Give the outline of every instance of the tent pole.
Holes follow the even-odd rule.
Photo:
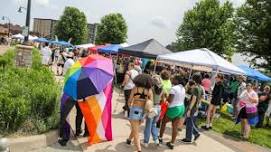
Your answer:
[[[187,80],[190,80],[192,75],[193,68],[193,64],[190,70],[189,79]]]
[[[155,62],[154,69],[153,73],[155,74],[156,73],[157,61],[156,59]]]
[[[215,80],[216,82],[215,78],[218,74],[219,70],[218,72],[218,67],[215,72],[215,74],[213,70],[212,71],[211,83],[212,85],[211,86],[211,90],[213,90],[215,86],[215,82],[216,84]]]

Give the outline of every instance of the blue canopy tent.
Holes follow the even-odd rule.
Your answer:
[[[38,38],[33,40],[34,42],[45,43],[45,42],[50,43],[52,41],[50,41],[45,38]]]
[[[98,51],[102,53],[111,54],[117,54],[120,48],[121,48],[123,47],[119,44],[110,44],[112,45],[108,45],[102,48],[99,48]]]
[[[252,78],[256,80],[263,81],[271,81],[271,78],[254,69],[251,68],[245,65],[240,65],[239,67],[244,71],[247,76]]]
[[[65,41],[54,41],[50,42],[53,43],[53,44],[67,47],[72,47],[74,46],[70,43]]]

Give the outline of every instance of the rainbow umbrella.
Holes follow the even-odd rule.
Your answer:
[[[65,80],[64,91],[65,94],[71,97],[75,100],[83,99],[89,96],[95,95],[98,94],[105,89],[109,82],[111,82],[113,78],[113,69],[112,60],[99,55],[90,55],[89,57],[83,58],[79,60],[70,68],[65,76]]]

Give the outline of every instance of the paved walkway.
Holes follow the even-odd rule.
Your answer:
[[[86,143],[88,138],[81,138],[73,140],[69,142],[67,147],[62,147],[57,144],[48,147],[33,151],[34,152],[53,152],[57,151],[58,152],[75,151],[98,152],[131,152],[135,150],[133,146],[125,145],[125,141],[129,134],[130,128],[130,124],[124,116],[121,110],[124,103],[123,95],[121,95],[115,90],[113,97],[113,124],[112,122],[113,128],[113,137],[114,137],[113,141],[109,142],[99,143],[101,144],[89,145]],[[185,145],[179,142],[176,145],[174,151],[195,152],[199,151],[218,152],[234,152],[234,150],[203,134],[202,134],[197,143],[190,145]],[[155,151],[160,152],[168,152],[173,151],[168,149],[164,144],[158,147],[151,143],[148,148],[143,148],[142,151],[145,152],[151,152]],[[171,124],[168,125],[165,136],[165,141],[169,141],[171,132],[170,127]],[[178,137],[180,139],[184,137],[185,131],[181,131]],[[70,118],[73,118],[70,122],[74,122],[74,112],[74,108],[72,112]],[[144,128],[142,124],[141,132],[142,133]],[[141,134],[141,139],[144,136]]]
[[[113,124],[114,140],[111,142],[107,142],[91,146],[86,147],[86,146],[83,147],[85,151],[89,151],[89,152],[93,151],[98,152],[127,152],[135,150],[134,146],[130,146],[126,145],[124,141],[125,141],[129,134],[130,130],[130,125],[128,121],[126,119],[121,111],[123,106],[124,102],[123,96],[121,94],[120,96],[118,92],[115,92],[113,98]],[[179,143],[176,144],[174,151],[194,152],[198,151],[219,152],[234,152],[233,150],[223,145],[209,137],[204,135],[202,135],[197,142],[197,143],[190,145],[186,145]],[[161,145],[160,147],[155,146],[154,144],[149,144],[151,145],[147,148],[143,148],[142,151],[145,152],[151,152],[155,151],[162,152],[166,152],[173,151],[168,149],[165,145]],[[170,128],[171,124],[168,124],[165,136],[165,141],[169,141],[171,133],[171,132]],[[178,136],[179,139],[183,138],[184,136],[185,131],[182,131]],[[144,128],[143,124],[141,128],[141,132],[142,134]],[[84,143],[84,139],[80,139],[80,143]],[[210,149],[210,145],[216,145],[211,147]],[[141,134],[141,138],[143,138],[143,135]]]

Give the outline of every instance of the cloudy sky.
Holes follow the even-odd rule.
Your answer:
[[[116,12],[122,13],[128,25],[128,43],[133,44],[150,38],[154,38],[161,42],[161,43],[165,45],[175,40],[175,34],[178,26],[181,22],[184,14],[187,10],[191,9],[199,0],[32,0],[32,7],[31,18],[47,18],[58,19],[64,10],[65,6],[74,6],[78,8],[86,14],[88,22],[91,23],[99,22],[100,18],[105,15],[109,13]],[[17,24],[24,25],[26,13],[17,13],[19,6],[26,6],[27,0],[0,0],[0,15],[8,16],[12,22]],[[241,5],[245,0],[230,0],[237,6]],[[1,19],[0,23],[5,23]],[[33,24],[31,21],[31,25]]]

